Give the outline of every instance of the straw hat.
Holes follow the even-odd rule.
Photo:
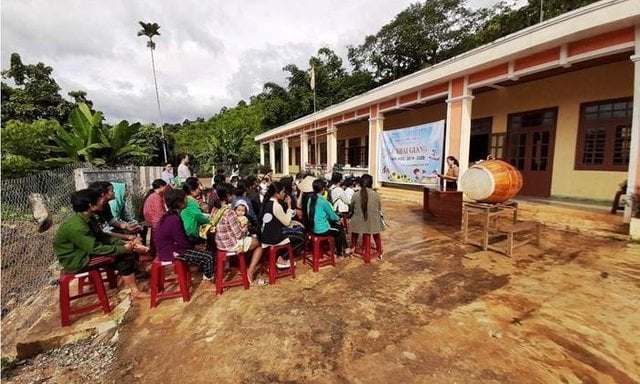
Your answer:
[[[298,188],[299,188],[301,192],[306,193],[313,192],[313,188],[312,185],[315,180],[314,176],[308,175],[298,184]]]

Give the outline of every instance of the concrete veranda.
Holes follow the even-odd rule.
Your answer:
[[[120,338],[116,360],[109,375],[100,379],[105,382],[180,383],[218,382],[253,383],[287,382],[292,383],[523,383],[578,382],[623,383],[640,382],[640,253],[640,246],[611,238],[592,236],[588,229],[578,233],[543,227],[541,244],[518,247],[513,258],[460,243],[460,229],[423,223],[420,204],[382,198],[389,229],[383,234],[384,258],[365,265],[355,257],[315,273],[299,262],[297,279],[282,278],[273,286],[249,289],[231,288],[220,297],[198,285],[189,304],[177,299],[161,302],[158,308],[151,311],[147,302],[135,303],[127,313],[125,322],[119,326]],[[54,289],[47,306],[48,328],[59,322]],[[68,331],[82,327],[82,323],[107,318],[99,313],[80,318]],[[540,206],[537,213],[525,208],[522,216],[550,214]],[[19,374],[7,382],[29,382],[27,373]],[[81,382],[71,371],[64,374],[65,382]]]

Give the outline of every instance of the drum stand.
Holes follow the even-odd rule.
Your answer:
[[[502,252],[502,248],[491,246],[490,239],[498,237],[504,237],[504,233],[497,233],[497,222],[500,216],[511,216],[513,225],[517,222],[517,212],[518,204],[513,201],[509,201],[499,204],[494,204],[471,202],[463,202],[463,240],[465,244],[470,244],[478,246],[485,250],[491,249]],[[479,231],[481,235],[481,239],[470,239],[470,228],[469,222],[472,217],[477,217],[480,225]],[[471,232],[477,232],[479,228],[473,228]]]

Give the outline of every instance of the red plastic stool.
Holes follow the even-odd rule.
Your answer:
[[[289,239],[285,239],[288,241],[286,243],[277,245],[271,245],[267,246],[268,250],[268,258],[266,266],[267,273],[269,277],[269,284],[271,285],[275,284],[277,278],[283,277],[290,276],[295,279],[295,270],[294,251]],[[286,249],[288,253],[291,266],[288,268],[279,269],[276,264],[278,251],[282,250]]]
[[[151,299],[150,308],[156,308],[159,301],[162,299],[182,297],[183,302],[190,302],[190,294],[189,292],[191,280],[191,275],[189,267],[185,262],[177,259],[170,261],[163,262],[156,257],[152,263],[151,272],[150,293]],[[177,280],[178,284],[178,290],[168,292],[164,292],[164,283]],[[165,268],[173,265],[175,278],[166,279]]]
[[[215,276],[216,294],[221,295],[224,289],[224,288],[242,285],[246,291],[249,287],[249,282],[245,257],[245,252],[240,252],[217,250],[216,255],[216,269]],[[225,272],[224,268],[226,260],[230,256],[236,256],[238,259],[240,276],[224,281]],[[236,275],[237,270],[233,267],[232,272]]]
[[[117,283],[117,276],[114,269],[110,268],[100,268],[99,271],[101,273],[102,281],[108,283],[108,288],[113,289],[117,288],[118,284]],[[78,278],[78,293],[84,293],[84,286],[87,284],[89,275]]]
[[[312,266],[314,272],[318,272],[319,267],[330,265],[335,266],[335,241],[333,236],[320,236],[313,234],[308,234],[307,238],[311,245],[311,252],[307,251],[303,252],[303,262],[308,265]],[[328,245],[328,257],[324,258],[324,252],[321,246],[325,241]]]
[[[59,281],[59,297],[61,316],[61,323],[63,327],[71,324],[70,318],[72,314],[77,314],[89,312],[100,307],[106,315],[112,311],[111,310],[100,270],[95,269],[86,272],[74,273],[61,271]],[[70,296],[70,283],[75,279],[80,279],[88,277],[93,285],[94,289],[88,292],[80,292],[76,295]],[[98,295],[98,302],[88,305],[71,309],[71,301],[94,294]]]
[[[365,264],[371,263],[371,257],[374,256],[381,258],[382,252],[382,242],[380,234],[373,234],[373,237],[376,244],[376,248],[372,252],[371,245],[371,234],[362,234],[362,248],[358,249],[356,247],[359,234],[355,233],[352,233],[351,244],[354,249],[354,253],[358,255],[362,256]]]

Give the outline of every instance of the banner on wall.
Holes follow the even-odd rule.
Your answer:
[[[412,127],[382,132],[381,147],[381,159],[379,173],[379,180],[383,182],[428,185],[439,185],[437,174],[441,169],[444,137],[444,120],[433,122]]]

